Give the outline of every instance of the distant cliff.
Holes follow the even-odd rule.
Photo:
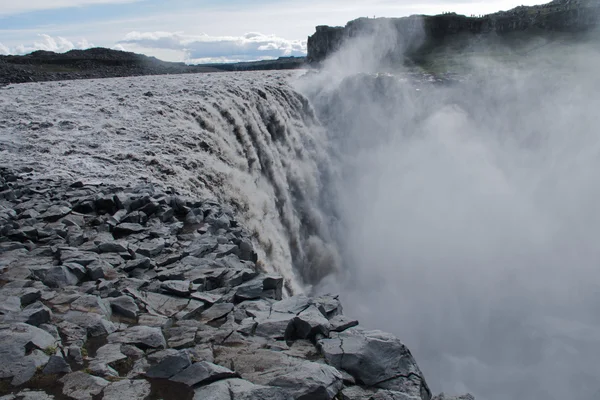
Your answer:
[[[134,53],[102,48],[92,48],[85,50],[72,50],[65,53],[57,53],[46,51],[36,51],[26,55],[18,55],[0,56],[0,84],[80,79],[172,74],[236,71],[284,69],[291,69],[303,67],[305,61],[304,57],[282,57],[276,60],[268,60],[252,62],[223,64],[187,65],[183,63],[162,61],[156,58]]]
[[[541,34],[560,32],[576,33],[588,31],[598,26],[600,11],[600,2],[596,0],[556,0],[547,4],[529,7],[521,6],[510,10],[482,16],[467,16],[450,13],[432,16],[421,15],[399,18],[361,18],[348,22],[345,27],[318,26],[315,33],[308,38],[308,52],[307,61],[314,64],[322,61],[338,49],[347,39],[370,33],[375,33],[383,27],[391,26],[395,29],[402,48],[406,53],[418,58],[422,52],[435,47],[443,46],[447,40],[456,37],[498,37],[520,32],[534,32]]]

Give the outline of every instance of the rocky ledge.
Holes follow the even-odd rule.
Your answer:
[[[105,399],[224,399],[353,399],[431,400],[432,394],[410,351],[394,335],[361,329],[356,321],[343,315],[339,298],[334,295],[284,297],[283,278],[266,272],[253,249],[252,239],[226,206],[178,195],[176,191],[145,184],[127,187],[33,178],[28,172],[14,172],[3,168],[0,172],[0,342],[0,399]],[[473,399],[469,394],[455,399]],[[435,399],[449,399],[442,394]]]
[[[454,13],[446,13],[438,15],[415,15],[399,18],[359,18],[349,22],[343,27],[318,26],[315,33],[307,39],[308,50],[307,63],[319,64],[336,51],[348,40],[363,35],[381,35],[381,42],[391,47],[385,57],[393,63],[406,62],[423,62],[427,55],[438,52],[444,49],[454,53],[476,44],[482,49],[487,49],[489,45],[510,45],[527,43],[528,35],[545,37],[549,40],[557,40],[556,33],[582,34],[596,29],[600,20],[600,4],[594,0],[554,0],[546,4],[533,6],[520,6],[508,11],[501,11],[493,14],[465,16]],[[396,32],[396,43],[391,45],[385,37],[391,31]]]

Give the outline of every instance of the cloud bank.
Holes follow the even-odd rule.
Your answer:
[[[55,37],[45,34],[39,35],[40,39],[31,44],[21,44],[14,47],[10,48],[0,43],[0,54],[5,55],[11,54],[16,55],[20,55],[30,53],[37,50],[51,51],[59,53],[66,52],[75,49],[86,49],[95,46],[84,38],[76,42],[67,39],[59,36]]]
[[[194,35],[188,35],[181,32],[131,32],[122,40],[118,43],[122,45],[132,45],[148,50],[174,50],[183,53],[184,61],[191,64],[198,63],[233,61],[246,61],[277,58],[284,56],[305,56],[307,49],[306,41],[290,40],[273,35],[268,35],[254,32],[245,34],[241,36],[211,36],[206,34]]]

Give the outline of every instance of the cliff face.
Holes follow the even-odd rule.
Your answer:
[[[516,32],[536,31],[541,33],[562,32],[576,33],[589,31],[598,25],[600,10],[600,2],[588,0],[558,0],[544,5],[527,7],[523,6],[510,10],[482,16],[466,16],[453,13],[431,16],[421,15],[399,18],[379,18],[375,19],[361,18],[348,22],[345,27],[318,26],[314,34],[308,38],[308,63],[318,63],[341,47],[346,39],[375,32],[383,26],[391,26],[397,31],[397,40],[403,43],[403,48],[413,53],[430,47],[443,45],[444,40],[460,34],[483,37],[492,35],[501,36]]]

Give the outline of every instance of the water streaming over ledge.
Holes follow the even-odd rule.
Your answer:
[[[596,178],[600,157],[598,79],[592,60],[580,66],[576,75],[561,72],[559,80],[551,71],[488,69],[489,75],[470,77],[466,84],[451,84],[406,76],[358,75],[315,86],[312,79],[296,81],[293,73],[254,73],[150,77],[23,85],[0,89],[0,154],[6,163],[35,174],[114,183],[143,179],[225,202],[253,233],[264,268],[285,275],[289,293],[305,290],[340,290],[348,313],[368,327],[388,330],[401,337],[413,351],[434,391],[473,392],[481,400],[503,400],[508,398],[592,400],[598,392],[596,363],[600,325],[595,306],[600,303],[597,267],[600,214],[596,202],[600,187]]]

